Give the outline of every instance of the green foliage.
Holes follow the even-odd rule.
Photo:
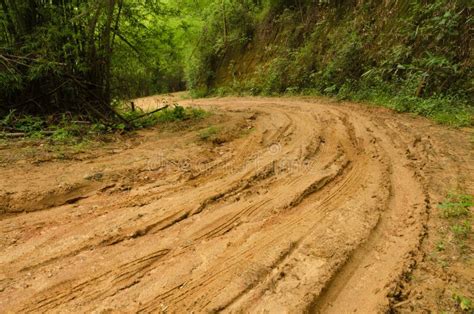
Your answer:
[[[119,1],[110,2],[80,1],[75,0],[65,1],[52,1],[33,0],[29,1],[0,1],[0,24],[2,28],[0,59],[0,115],[5,114],[12,109],[29,114],[47,114],[70,111],[84,113],[105,118],[114,118],[109,106],[110,94],[110,62],[112,50],[112,22],[119,18]]]
[[[58,129],[54,131],[53,135],[51,137],[53,141],[58,142],[65,142],[69,140],[73,135],[73,133],[68,130],[64,128],[58,128]]]
[[[140,111],[134,111],[128,110],[123,112],[122,115],[125,119],[131,121],[134,128],[143,128],[152,126],[157,124],[164,123],[170,123],[182,121],[186,121],[199,120],[204,118],[210,115],[210,112],[204,110],[200,108],[194,107],[183,107],[179,105],[175,104],[172,108],[167,108],[163,110],[156,112],[152,114],[147,114]]]
[[[39,131],[43,129],[45,124],[45,121],[41,118],[27,115],[15,120],[13,124],[12,125],[15,129],[15,130],[20,132],[31,133]]]
[[[462,311],[469,312],[473,310],[474,310],[474,308],[472,300],[467,297],[464,296],[456,293],[455,292],[452,296],[453,299],[457,304]]]
[[[126,130],[150,127],[159,124],[165,124],[183,122],[197,121],[208,117],[211,113],[200,108],[194,107],[183,107],[175,104],[173,107],[150,114],[147,114],[141,111],[121,110],[121,115],[127,122],[105,124],[99,121],[93,122],[83,120],[83,117],[64,114],[60,115],[43,116],[17,115],[12,112],[0,121],[0,139],[5,133],[21,133],[26,137],[32,139],[44,139],[53,144],[72,144],[76,145],[95,137],[104,135],[108,133],[120,133]]]
[[[429,117],[441,123],[457,126],[473,125],[473,72],[470,37],[473,20],[464,0],[406,1],[376,1],[350,2],[327,0],[218,0],[141,1],[133,0],[99,1],[86,0],[50,1],[0,1],[0,24],[2,28],[0,55],[0,115],[7,119],[12,110],[43,115],[64,112],[93,116],[105,124],[104,128],[122,130],[128,128],[110,108],[111,99],[128,99],[151,94],[190,89],[192,97],[202,97],[210,93],[243,95],[314,94],[380,104],[401,112],[411,112]],[[161,119],[155,116],[139,119],[140,128],[162,120],[178,119],[183,113],[166,111]],[[24,121],[20,128],[32,133],[40,127],[32,121]]]
[[[214,126],[211,126],[207,128],[200,131],[199,134],[199,138],[204,141],[212,141],[217,137],[215,136],[219,133],[220,129]]]
[[[472,195],[452,193],[449,193],[446,198],[438,207],[440,210],[440,216],[448,221],[448,229],[451,234],[452,242],[459,250],[461,254],[466,253],[469,248],[466,243],[472,233],[472,214],[471,209],[474,205],[474,198]],[[439,251],[444,251],[447,247],[445,241],[441,241],[441,246],[438,242],[437,249]]]
[[[443,240],[439,240],[436,245],[437,252],[438,251],[444,251],[446,248],[445,242]]]
[[[422,98],[411,95],[398,94],[394,94],[387,90],[388,87],[378,86],[370,88],[362,86],[359,88],[353,87],[346,84],[339,91],[336,95],[339,99],[362,101],[367,101],[375,104],[393,109],[398,112],[410,112],[429,117],[437,122],[444,124],[458,127],[461,126],[471,126],[474,122],[474,108],[470,106],[468,100],[461,97],[440,95],[427,98]]]
[[[456,224],[454,224],[451,228],[451,230],[455,236],[456,237],[460,239],[466,239],[470,234],[472,230],[471,224],[470,221],[466,220],[465,220],[460,223]]]
[[[185,89],[184,72],[186,61],[193,52],[193,41],[202,25],[201,10],[210,1],[181,0],[177,2],[165,0],[151,1],[123,0],[105,1],[80,0],[56,1],[33,0],[21,2],[5,0],[0,2],[0,25],[2,29],[0,39],[0,116],[8,114],[12,108],[24,113],[41,115],[62,112],[71,112],[89,115],[108,123],[116,123],[118,119],[110,108],[111,98],[129,99],[140,96]]]
[[[222,10],[207,15],[208,27],[204,27],[198,57],[192,60],[187,75],[189,88],[198,90],[201,97],[204,93],[230,94],[261,94],[270,95],[286,93],[329,95],[337,98],[371,102],[383,105],[401,112],[411,112],[432,118],[438,122],[455,126],[468,126],[474,123],[472,78],[474,74],[470,55],[469,32],[473,22],[462,0],[451,1],[439,0],[429,2],[393,2],[367,1],[361,4],[351,3],[342,4],[337,1],[280,1],[269,0],[257,2],[244,16],[235,6],[228,5],[227,15],[242,14],[242,19],[250,23],[243,32],[238,20],[227,23],[228,33],[234,34],[236,39],[223,44]],[[238,38],[247,38],[245,34],[253,34],[247,39],[239,42]],[[213,6],[220,6],[217,0]]]
[[[438,207],[442,210],[441,215],[445,218],[451,218],[468,217],[470,214],[470,209],[474,204],[474,199],[472,195],[462,195],[451,193],[447,195],[447,199],[441,203]]]
[[[192,90],[196,90],[198,95],[208,94],[209,89],[209,85],[215,77],[215,69],[218,63],[218,59],[223,56],[228,47],[237,47],[242,50],[253,38],[254,25],[256,13],[259,12],[259,6],[255,1],[249,0],[242,0],[238,1],[234,0],[212,1],[204,1],[199,18],[202,22],[202,29],[194,44],[196,45],[187,59],[185,72],[187,87]]]
[[[209,113],[201,108],[189,107],[184,108],[183,106],[175,105],[173,109],[166,109],[161,111],[156,114],[156,120],[159,122],[172,122],[190,120],[202,119],[209,115]]]
[[[120,36],[116,38],[115,47],[112,65],[114,96],[124,99],[166,92],[179,91],[185,89],[184,70],[187,60],[192,52],[192,42],[197,37],[201,22],[199,18],[199,13],[203,5],[198,1],[181,0],[177,2],[161,0],[163,1],[125,1],[123,11],[123,17],[120,21]]]
[[[75,140],[83,137],[90,132],[88,123],[84,125],[80,120],[79,122],[80,117],[72,117],[67,115],[45,116],[44,117],[27,115],[16,115],[12,111],[0,124],[0,135],[3,129],[9,133],[23,133],[25,137],[28,137],[34,139],[42,139],[47,138],[56,143],[75,142]]]

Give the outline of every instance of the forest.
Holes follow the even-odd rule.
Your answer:
[[[24,1],[1,1],[1,22],[2,26],[1,49],[1,97],[3,115],[13,112],[44,115],[54,113],[72,112],[104,120],[118,119],[114,105],[115,101],[161,92],[183,89],[183,61],[190,47],[185,38],[199,26],[198,18],[189,13],[192,9],[199,12],[198,9],[186,4],[151,1]],[[186,5],[188,10],[178,9]]]
[[[2,26],[1,47],[0,106],[2,117],[10,113],[42,115],[61,112],[71,112],[104,120],[120,119],[116,104],[132,98],[160,93],[189,90],[196,96],[235,94],[242,95],[327,95],[341,99],[371,102],[405,112],[415,112],[449,124],[469,126],[472,122],[472,10],[467,1],[374,1],[283,1],[279,0],[169,1],[144,1],[122,0],[98,1],[27,1],[1,0],[0,20]]]
[[[50,312],[66,313],[474,313],[474,131],[473,2],[465,0],[0,0],[0,269],[0,313]]]

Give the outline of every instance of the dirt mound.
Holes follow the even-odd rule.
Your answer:
[[[474,189],[467,131],[451,131],[433,125],[426,120],[394,115],[390,111],[348,104],[338,105],[307,99],[226,98],[184,101],[225,111],[225,128],[214,127],[212,133],[225,132],[218,142],[205,142],[210,126],[170,133],[142,132],[138,141],[127,149],[99,155],[95,159],[42,163],[35,166],[25,163],[0,168],[0,205],[6,213],[0,222],[1,241],[0,274],[0,311],[69,311],[210,312],[260,312],[305,311],[331,313],[359,312],[366,313],[413,307],[401,286],[404,275],[424,260],[423,241],[429,229],[430,213],[448,187]],[[153,97],[136,103],[146,107]]]

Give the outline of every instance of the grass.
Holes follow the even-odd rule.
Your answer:
[[[457,306],[463,311],[468,312],[470,312],[474,310],[474,308],[472,300],[467,297],[457,293],[454,293],[452,296],[453,300],[455,301]]]
[[[206,141],[213,141],[217,138],[218,132],[219,134],[220,130],[218,127],[214,126],[209,126],[209,127],[204,129],[200,131],[198,135],[201,140]]]
[[[457,223],[451,226],[451,230],[455,237],[459,239],[467,239],[470,234],[472,230],[471,223],[467,220],[465,220],[460,223]]]
[[[359,101],[366,101],[373,104],[389,108],[398,112],[415,113],[413,114],[424,116],[429,118],[440,124],[456,127],[472,126],[474,123],[473,119],[474,113],[472,109],[462,101],[450,98],[421,98],[413,96],[396,96],[380,93],[376,91],[361,96],[355,95],[348,98]]]
[[[39,162],[57,159],[68,159],[77,154],[92,151],[97,147],[102,146],[104,142],[111,142],[134,130],[159,125],[170,131],[176,131],[199,125],[197,122],[211,115],[211,112],[195,107],[185,107],[174,105],[164,110],[150,114],[139,111],[130,111],[129,109],[119,110],[119,113],[129,121],[128,126],[124,123],[108,123],[88,121],[86,117],[68,114],[37,117],[17,114],[13,111],[6,116],[0,119],[0,145],[18,149],[13,158],[4,158],[0,155],[0,167],[10,160],[18,160],[22,158],[32,158]]]
[[[26,115],[16,115],[12,112],[0,121],[0,137],[6,138],[8,134],[17,133],[23,138],[37,140],[47,139],[52,143],[76,143],[98,131],[96,125],[84,120],[80,117],[67,115],[54,115],[41,117]]]
[[[439,213],[439,217],[442,218],[442,223],[439,227],[440,238],[435,244],[435,251],[429,254],[430,260],[434,262],[446,273],[452,273],[447,269],[451,267],[455,275],[457,267],[470,267],[471,261],[470,255],[472,248],[472,229],[471,231],[472,215],[471,208],[473,205],[473,196],[463,193],[448,193],[445,199],[438,205]],[[465,313],[473,313],[474,307],[471,299],[461,292],[467,292],[465,289],[465,282],[466,278],[458,278],[456,282],[450,282],[446,288],[452,292],[451,299],[443,300],[444,308],[449,308],[449,310],[441,311],[443,313]],[[458,273],[459,277],[461,277],[463,273]]]
[[[209,116],[211,113],[200,108],[194,107],[183,107],[175,104],[172,108],[168,108],[149,115],[144,115],[144,113],[139,111],[126,111],[122,113],[123,117],[128,120],[132,122],[134,128],[143,128],[152,126],[161,123],[170,123],[182,121],[199,120]]]
[[[158,122],[170,122],[190,120],[195,120],[202,119],[208,116],[210,113],[200,108],[190,107],[185,108],[177,105],[172,109],[166,109],[157,113],[156,118]]]
[[[119,132],[123,132],[127,130],[144,128],[153,126],[157,124],[174,123],[174,122],[200,120],[210,115],[210,112],[194,107],[183,107],[175,104],[173,107],[148,115],[140,111],[119,110],[120,115],[130,122],[128,125],[121,123],[115,123],[91,122],[86,120],[85,117],[66,115],[67,114],[40,117],[25,115],[18,115],[13,111],[2,119],[0,121],[0,138],[5,138],[8,133],[20,133],[25,138],[36,140],[46,139],[52,143],[73,144],[77,144],[83,141],[97,136]]]
[[[472,195],[452,193],[449,193],[444,201],[439,204],[438,206],[440,217],[446,220],[447,224],[446,231],[442,233],[443,239],[439,240],[436,245],[436,250],[439,252],[447,251],[451,248],[455,248],[462,256],[469,251],[468,241],[472,232],[472,215],[471,208],[474,204],[474,199]]]
[[[331,80],[321,78],[311,83],[293,86],[284,86],[280,88],[267,86],[272,77],[284,77],[286,72],[269,72],[258,77],[241,81],[236,81],[219,86],[209,90],[209,94],[215,96],[238,95],[289,96],[326,96],[341,100],[364,102],[392,109],[398,112],[412,113],[427,117],[440,124],[456,127],[474,126],[474,108],[469,97],[461,93],[453,94],[427,94],[419,97],[415,95],[418,82],[405,81],[404,83],[392,83],[381,80],[372,81],[361,78],[357,80],[348,80],[341,85],[334,84]]]
[[[279,92],[267,92],[260,86],[244,86],[238,85],[238,87],[230,86],[221,86],[210,91],[210,93],[203,96],[228,96],[233,95],[244,96],[248,95],[279,96],[285,95],[290,96],[326,96],[333,97],[338,100],[343,100],[363,102],[391,109],[401,113],[413,113],[417,115],[424,116],[440,124],[455,127],[465,127],[474,126],[474,107],[465,99],[460,98],[443,96],[423,98],[402,94],[396,94],[376,88],[359,88],[341,89],[338,91],[327,90],[323,91],[313,88],[298,89],[288,88],[283,93]]]
[[[442,240],[440,240],[436,243],[436,247],[437,251],[439,251],[440,252],[445,250],[446,249],[446,245],[444,240],[440,239]]]
[[[446,199],[440,204],[439,204],[438,208],[441,209],[441,214],[443,218],[455,218],[466,217],[470,216],[471,212],[470,211],[470,207],[474,206],[474,200],[472,195],[449,193]]]

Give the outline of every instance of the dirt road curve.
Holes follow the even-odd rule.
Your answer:
[[[387,310],[396,300],[392,298],[404,273],[413,268],[416,261],[423,258],[422,241],[426,236],[431,211],[449,188],[462,188],[473,192],[472,156],[469,130],[450,130],[420,118],[393,114],[387,110],[348,104],[334,104],[308,99],[223,98],[187,101],[216,111],[216,130],[234,135],[214,144],[200,140],[196,128],[172,132],[142,131],[137,140],[98,150],[93,157],[34,163],[18,161],[0,168],[0,234],[0,312],[54,311],[59,312],[119,311],[124,312],[282,312],[369,313]],[[143,106],[154,103],[150,97],[137,103]]]

